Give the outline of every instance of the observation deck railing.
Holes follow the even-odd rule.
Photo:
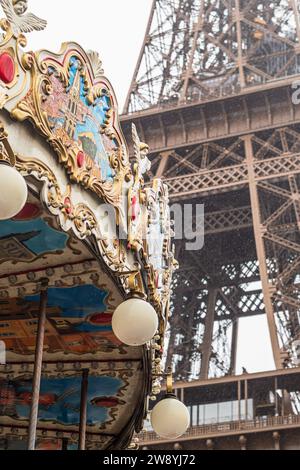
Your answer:
[[[249,432],[273,430],[282,428],[284,429],[289,428],[300,427],[300,415],[288,415],[286,416],[265,417],[256,418],[252,420],[218,423],[190,427],[184,436],[179,440],[188,440],[208,438],[214,436],[235,434],[241,432],[245,433]],[[138,435],[140,444],[145,445],[150,444],[170,442],[169,440],[160,438],[154,432],[144,431]]]

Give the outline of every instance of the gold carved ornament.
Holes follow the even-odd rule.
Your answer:
[[[171,289],[171,284],[172,274],[177,265],[174,259],[174,254],[171,248],[171,238],[172,234],[170,216],[168,205],[169,200],[167,187],[158,179],[154,180],[150,188],[145,188],[144,175],[151,169],[151,163],[148,157],[149,149],[148,145],[140,141],[135,124],[132,127],[132,133],[134,153],[133,160],[133,167],[134,181],[128,192],[128,242],[129,246],[136,254],[139,260],[140,265],[145,270],[147,279],[146,281],[149,300],[159,315],[160,322],[159,333],[163,336],[167,324],[169,313],[169,300]],[[153,245],[153,234],[150,227],[160,226],[162,248],[160,268],[154,266],[151,259],[150,244]],[[158,278],[161,277],[162,286],[158,288]],[[140,273],[136,277],[138,278],[142,277]],[[141,285],[141,281],[137,284]]]
[[[65,221],[68,220],[71,224],[73,231],[78,238],[83,239],[87,238],[91,236],[95,236],[102,256],[107,265],[113,270],[118,271],[126,270],[127,258],[124,250],[118,240],[114,241],[113,248],[109,242],[101,237],[98,220],[92,210],[86,205],[82,203],[77,204],[73,204],[71,194],[71,186],[68,186],[66,193],[64,195],[61,190],[54,174],[46,164],[33,158],[24,158],[17,154],[16,159],[16,168],[23,176],[28,177],[32,176],[39,181],[43,181],[42,198],[48,209],[54,216],[61,218]]]
[[[93,65],[95,68],[95,58],[90,59],[77,45],[77,50],[69,50],[69,44],[64,44],[61,52],[57,55],[49,53],[47,58],[41,57],[39,53],[28,53],[23,55],[22,64],[31,73],[31,87],[27,94],[11,112],[12,117],[22,122],[27,119],[31,120],[57,153],[60,163],[64,165],[72,182],[78,183],[97,194],[101,199],[115,207],[117,211],[121,211],[121,198],[124,181],[129,182],[131,178],[131,169],[129,164],[125,142],[119,129],[118,118],[115,105],[106,112],[106,118],[99,132],[106,138],[117,142],[117,147],[110,152],[109,163],[115,174],[114,181],[104,181],[94,174],[92,159],[86,156],[86,163],[82,168],[78,166],[77,158],[80,148],[64,135],[53,131],[53,127],[44,108],[44,104],[53,93],[51,77],[54,73],[56,78],[61,83],[67,96],[67,88],[69,84],[69,66],[71,57],[77,59],[80,64],[80,76],[83,80],[88,103],[92,106],[96,99],[106,94],[114,103],[114,98],[108,82],[103,76],[99,83],[100,76],[93,77]],[[99,73],[99,67],[95,70]]]

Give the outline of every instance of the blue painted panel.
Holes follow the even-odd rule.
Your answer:
[[[60,232],[52,228],[42,219],[38,218],[33,220],[25,221],[18,221],[12,220],[0,222],[0,239],[18,237],[19,234],[25,235],[22,239],[22,244],[26,246],[30,251],[37,255],[41,255],[41,254],[65,249],[68,239],[68,235],[62,232]],[[25,239],[27,234],[28,239]]]
[[[41,389],[39,405],[39,422],[51,422],[66,425],[78,425],[80,417],[81,373],[80,375],[62,378],[43,378],[41,384]],[[116,396],[125,385],[120,378],[105,376],[97,377],[89,376],[88,386],[87,425],[99,425],[111,420],[110,410],[125,404],[123,400],[120,399]],[[0,382],[0,405],[1,415],[10,416],[21,420],[29,418],[32,395],[32,385],[31,381],[18,379],[8,382]]]

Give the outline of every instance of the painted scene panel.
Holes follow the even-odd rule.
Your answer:
[[[78,425],[80,416],[81,374],[60,378],[43,378],[41,384],[41,390],[39,402],[39,425],[48,424],[56,424],[66,426],[71,426]],[[90,376],[88,388],[87,425],[90,427],[98,427],[114,420],[113,414],[120,407],[126,403],[119,397],[125,385],[123,381],[119,377],[99,376]],[[18,378],[10,381],[0,379],[0,415],[20,421],[28,420],[29,416],[32,397],[32,380]]]
[[[111,320],[115,306],[109,304],[109,292],[93,285],[80,285],[75,287],[61,288],[50,287],[48,291],[47,314],[44,354],[48,355],[59,353],[63,357],[69,354],[78,355],[101,352],[112,352],[116,350],[122,353],[122,346],[112,332]],[[5,342],[7,350],[16,354],[29,355],[34,355],[39,311],[39,295],[33,295],[18,299],[0,299],[0,340]]]

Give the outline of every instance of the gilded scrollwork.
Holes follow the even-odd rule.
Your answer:
[[[101,255],[111,270],[120,272],[128,270],[126,253],[119,240],[108,240],[103,238],[100,229],[96,216],[93,212],[87,205],[82,203],[76,204],[72,202],[71,188],[70,185],[65,193],[63,193],[54,174],[48,166],[42,162],[35,159],[24,158],[17,154],[16,167],[24,176],[32,176],[44,183],[41,193],[42,199],[50,212],[59,218],[59,222],[62,228],[67,231],[71,229],[79,239],[85,239],[91,236],[95,236]]]
[[[164,332],[166,326],[168,313],[168,302],[173,271],[177,266],[171,244],[172,233],[169,206],[168,188],[158,179],[154,180],[151,187],[145,187],[144,176],[151,168],[151,164],[148,158],[149,148],[146,144],[140,141],[136,128],[134,124],[132,129],[134,148],[133,170],[134,176],[134,181],[128,192],[128,241],[130,248],[140,255],[144,268],[147,273],[147,283],[150,300],[159,314],[161,322],[160,331]]]
[[[61,52],[57,55],[44,52],[36,54],[25,54],[22,59],[23,67],[30,69],[31,77],[31,85],[27,94],[11,112],[13,118],[22,121],[29,119],[47,139],[50,144],[58,155],[60,163],[64,165],[72,181],[80,184],[87,189],[94,191],[99,197],[115,207],[120,211],[122,188],[124,181],[129,181],[131,174],[126,145],[119,127],[116,102],[110,83],[100,73],[100,64],[97,65],[95,53],[85,54],[81,48],[65,44]]]
[[[7,103],[12,101],[26,92],[26,87],[28,87],[28,80],[26,74],[26,60],[23,61],[24,54],[22,50],[27,44],[26,38],[22,33],[15,39],[11,24],[5,19],[0,20],[0,21],[0,27],[4,33],[2,35],[0,45],[0,109],[4,108]]]
[[[148,158],[149,149],[148,145],[140,141],[136,127],[133,123],[132,128],[132,136],[134,148],[133,167],[134,181],[129,190],[128,195],[128,205],[129,209],[128,214],[128,242],[130,247],[137,252],[144,251],[145,232],[147,223],[146,198],[146,194],[144,188],[144,174],[151,169],[151,164]]]

